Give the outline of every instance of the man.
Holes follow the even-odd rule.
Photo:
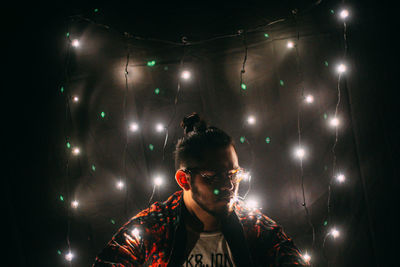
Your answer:
[[[128,221],[114,236],[103,251],[97,256],[94,266],[206,266],[210,267],[217,266],[308,266],[299,251],[278,225],[258,210],[247,208],[239,201],[237,195],[239,184],[245,173],[240,167],[232,138],[220,129],[208,126],[196,112],[183,119],[181,125],[184,129],[185,136],[178,141],[175,152],[176,181],[182,190],[175,193],[162,203],[157,202]]]

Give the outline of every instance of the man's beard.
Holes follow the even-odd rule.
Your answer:
[[[229,214],[230,213],[229,210],[228,205],[225,207],[218,210],[212,210],[207,207],[201,200],[199,191],[196,185],[193,182],[192,189],[192,197],[195,202],[204,210],[208,213],[217,218],[222,219],[226,218]]]

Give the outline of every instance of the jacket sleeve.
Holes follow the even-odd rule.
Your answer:
[[[267,258],[268,266],[273,267],[289,267],[310,266],[308,262],[304,258],[300,251],[295,245],[292,239],[287,236],[284,232],[281,226],[277,225],[274,221],[267,217],[268,216],[263,215],[262,223],[261,224],[265,230],[261,232],[261,238],[264,249],[263,249],[266,254]]]
[[[140,232],[138,233],[133,232],[134,227],[130,222],[124,226],[115,234],[111,240],[106,246],[98,255],[95,260],[93,267],[131,267],[142,266],[145,261],[145,250],[144,248],[145,244],[144,239],[141,235]]]

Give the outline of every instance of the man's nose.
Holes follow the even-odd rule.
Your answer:
[[[221,186],[222,191],[223,190],[227,190],[232,191],[234,189],[235,185],[235,183],[230,179],[226,177],[223,180],[223,182]]]

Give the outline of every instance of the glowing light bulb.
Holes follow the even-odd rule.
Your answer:
[[[120,190],[124,187],[124,183],[122,181],[118,181],[116,185],[119,190],[120,188]]]
[[[72,153],[75,155],[79,155],[80,153],[80,149],[77,147],[76,147],[72,149]]]
[[[73,200],[75,201],[72,201],[71,206],[76,209],[79,205],[79,202],[77,200]]]
[[[249,116],[247,120],[249,124],[253,124],[251,125],[255,124],[256,120],[254,116]]]
[[[73,102],[77,103],[79,101],[79,97],[78,96],[74,96],[73,98]]]
[[[132,233],[133,236],[138,239],[140,238],[140,231],[136,228],[134,228],[131,233]]]
[[[346,72],[347,68],[346,65],[342,64],[339,64],[337,68],[337,70],[339,73],[343,73]]]
[[[290,50],[291,49],[294,47],[294,42],[290,41],[288,41],[287,46]]]
[[[309,262],[311,260],[311,256],[306,252],[303,256],[303,259],[307,262]]]
[[[162,177],[158,176],[154,179],[154,183],[156,186],[160,186],[163,182],[163,181]]]
[[[250,181],[251,177],[250,173],[248,172],[243,172],[240,176],[241,179],[245,181]]]
[[[75,255],[70,252],[69,252],[65,255],[65,259],[68,261],[72,261],[72,260],[74,256]]]
[[[309,103],[313,103],[314,101],[314,97],[311,95],[307,95],[305,99],[306,102]]]
[[[301,159],[305,156],[305,150],[302,148],[297,148],[295,151],[296,158],[297,156],[300,160]]]
[[[251,209],[256,209],[258,207],[258,203],[257,201],[253,199],[250,199],[246,201],[246,206]]]
[[[187,71],[183,71],[181,74],[181,77],[186,80],[190,79],[191,75],[191,73],[190,72],[186,70]]]
[[[74,39],[72,42],[72,46],[75,47],[79,47],[80,45],[80,43],[78,39]]]
[[[340,12],[340,16],[342,19],[346,19],[349,15],[349,14],[348,10],[344,9]]]
[[[333,127],[337,127],[340,123],[339,119],[335,117],[336,118],[332,118],[330,121],[330,125]]]
[[[334,228],[330,231],[330,235],[334,236],[333,237],[333,238],[337,238],[340,234],[338,230]]]
[[[130,131],[134,132],[138,130],[139,127],[137,123],[131,123],[129,127]]]
[[[338,175],[337,175],[336,179],[337,177],[337,179],[340,183],[344,182],[346,177],[344,176],[346,175],[340,174]]]
[[[164,128],[163,124],[159,123],[156,125],[156,128],[157,132],[161,132],[165,129]]]

